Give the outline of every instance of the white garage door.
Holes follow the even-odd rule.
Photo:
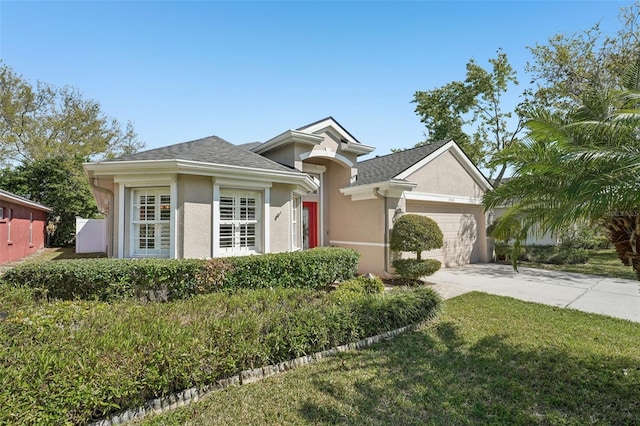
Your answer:
[[[446,267],[471,263],[480,261],[480,253],[478,237],[478,224],[481,212],[479,207],[469,206],[446,205],[434,203],[414,202],[408,202],[406,207],[407,213],[425,215],[437,222],[444,234],[444,248],[423,253],[421,258],[433,258],[438,260]]]

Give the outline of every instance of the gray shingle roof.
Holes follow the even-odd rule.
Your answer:
[[[51,210],[50,208],[29,199],[7,191],[0,189],[0,198],[12,200],[28,204],[40,209],[45,210]]]
[[[423,159],[450,141],[451,140],[443,140],[426,145],[382,156],[369,159],[358,163],[357,180],[349,186],[355,186],[378,182],[388,181],[398,175]]]
[[[290,171],[292,170],[260,155],[238,146],[232,144],[216,136],[210,136],[204,138],[145,151],[118,157],[104,162],[155,160],[169,160],[176,159],[251,168],[281,171]]]

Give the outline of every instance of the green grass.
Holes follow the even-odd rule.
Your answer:
[[[235,387],[213,394],[203,401],[171,413],[146,420],[144,425],[275,424],[368,424],[374,425],[475,424],[636,424],[640,414],[640,324],[582,312],[545,306],[479,293],[471,293],[448,301],[439,321],[407,334],[364,350],[345,353],[337,357],[250,385]]]
[[[638,279],[635,273],[631,267],[623,265],[617,256],[615,250],[611,249],[603,250],[589,250],[589,260],[586,264],[564,265],[543,264],[530,262],[518,262],[519,266],[530,267],[551,270],[557,270],[569,272],[573,272],[617,278],[636,280]]]

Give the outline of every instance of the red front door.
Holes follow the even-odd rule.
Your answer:
[[[318,246],[318,202],[303,202],[303,248],[306,249],[313,248]]]

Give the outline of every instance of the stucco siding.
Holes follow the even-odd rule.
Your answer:
[[[212,221],[213,185],[211,177],[184,175],[178,175],[178,209],[179,213],[177,227],[179,235],[177,240],[178,246],[178,256],[185,258],[209,258],[212,254]]]
[[[423,167],[410,175],[405,179],[418,185],[413,192],[419,192],[475,198],[481,198],[484,193],[483,189],[465,169],[450,151],[446,151]]]
[[[291,250],[291,187],[288,185],[278,184],[274,184],[270,191],[270,210],[266,218],[269,222],[270,236],[270,252],[285,252]],[[302,232],[298,229],[298,233]]]

